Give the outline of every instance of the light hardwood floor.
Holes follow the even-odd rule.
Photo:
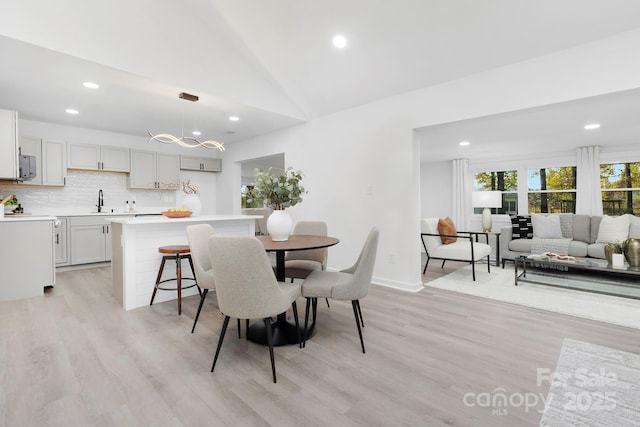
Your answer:
[[[189,333],[198,302],[197,296],[184,299],[182,316],[178,316],[175,301],[124,312],[110,293],[110,268],[97,268],[59,273],[56,288],[48,291],[45,296],[0,304],[0,426],[282,426],[538,426],[541,405],[526,412],[522,407],[509,407],[504,415],[492,414],[491,408],[465,405],[464,397],[474,404],[473,396],[503,388],[506,393],[548,393],[548,384],[536,386],[536,368],[554,369],[565,336],[640,354],[640,331],[434,289],[411,294],[376,286],[361,303],[365,322],[364,335],[368,353],[362,354],[350,303],[333,302],[330,309],[319,303],[318,331],[303,350],[293,346],[276,348],[277,385],[272,382],[267,348],[239,339],[234,321],[230,327],[214,374],[209,371],[222,320],[214,294],[210,294],[194,334]]]

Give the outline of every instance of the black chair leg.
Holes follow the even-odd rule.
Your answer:
[[[426,274],[427,267],[429,262],[429,260],[428,255],[425,263],[425,266],[422,273],[423,275]]]
[[[329,303],[328,298],[325,298],[326,303],[328,308],[330,308],[330,304]]]
[[[311,300],[311,298],[306,298],[306,302],[305,319],[303,335],[302,348],[304,348],[306,344],[307,331],[308,325],[309,312]]]
[[[475,272],[475,262],[472,261],[471,263],[472,267],[472,273],[473,281],[477,280],[476,279]]]
[[[241,337],[241,320],[239,319],[237,319],[238,338],[240,339]]]
[[[364,329],[364,323],[362,315],[361,306],[360,308],[359,300],[356,300],[356,306],[358,310],[360,321],[361,324]]]
[[[228,325],[230,317],[229,316],[225,316],[225,317],[220,335],[216,351],[211,369],[211,372],[213,372],[217,361],[222,344]]]
[[[490,261],[490,257],[488,254],[487,259],[487,263],[488,271],[490,274],[490,267],[491,263]]]
[[[352,303],[353,310],[359,334],[361,344],[363,353],[366,353],[363,339],[362,332],[358,315],[358,300],[353,300]]]
[[[446,260],[443,260],[442,263],[441,268],[445,268],[444,267]]]
[[[302,348],[302,341],[299,326],[299,320],[297,306],[296,300],[292,302],[292,307],[294,318],[295,326],[297,334],[299,346],[299,348]]]
[[[246,329],[245,335],[247,340],[248,340],[248,335],[249,323],[249,319],[246,319],[245,325]]]
[[[193,333],[195,329],[204,301],[209,290],[205,288],[202,293],[199,305],[196,316],[194,320],[194,321],[191,333]]]
[[[273,381],[275,383],[277,382],[276,377],[276,373],[274,356],[272,332],[271,319],[270,317],[264,319],[266,330],[270,356],[271,365],[272,369]]]

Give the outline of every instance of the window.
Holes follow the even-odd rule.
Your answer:
[[[529,213],[575,213],[576,183],[576,166],[567,166],[563,167],[534,169],[528,169],[528,209]]]
[[[517,191],[518,186],[516,169],[508,171],[503,171],[481,172],[475,174],[475,183],[474,190],[479,191],[485,190],[490,191],[502,191],[502,208],[491,208],[492,214],[508,214],[513,215],[517,214],[517,202],[518,198]],[[474,208],[474,214],[482,214],[482,208]]]
[[[600,164],[600,177],[602,193],[603,213],[609,215],[620,215],[626,213],[634,214],[636,212],[640,212],[640,162],[635,162],[631,163]]]

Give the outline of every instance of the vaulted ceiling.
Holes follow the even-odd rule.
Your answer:
[[[639,27],[640,3],[635,0],[323,0],[186,0],[179,2],[168,0],[114,0],[110,2],[23,0],[4,5],[0,20],[0,53],[4,59],[0,72],[0,108],[19,110],[22,118],[144,136],[147,131],[186,132],[194,120],[205,136],[231,143],[387,97],[452,80],[614,35]],[[335,34],[343,34],[349,42],[345,49],[336,49],[330,41]],[[201,96],[196,104],[178,99],[178,93],[185,91]],[[98,91],[89,91],[80,84],[88,79],[101,84]],[[81,111],[73,117],[63,113],[68,106]],[[239,122],[229,122],[229,115],[240,116]]]

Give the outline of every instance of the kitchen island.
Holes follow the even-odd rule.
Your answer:
[[[0,222],[0,270],[2,274],[0,281],[0,301],[12,300],[44,295],[44,287],[55,286],[54,226],[55,216],[20,216],[4,217]],[[0,208],[4,208],[1,204]]]
[[[112,224],[112,260],[111,264],[113,293],[116,299],[121,302],[125,311],[148,305],[151,297],[162,256],[158,251],[159,246],[188,244],[185,228],[189,225],[205,223],[210,224],[218,235],[239,236],[255,236],[255,219],[261,217],[254,215],[203,215],[184,218],[167,218],[163,216],[141,217],[134,218],[122,217],[105,218]],[[153,303],[177,299],[177,292],[164,291],[157,294]],[[182,298],[198,293],[196,287],[182,291]],[[173,277],[173,269],[165,268],[165,278]],[[191,270],[187,265],[183,265],[183,272]]]

